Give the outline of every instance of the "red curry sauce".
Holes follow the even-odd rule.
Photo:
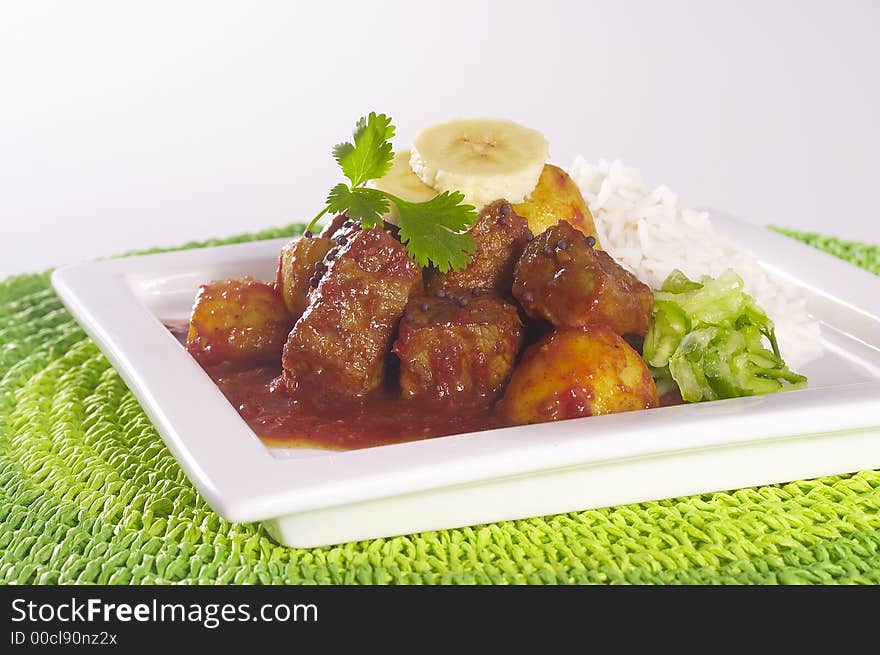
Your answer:
[[[307,446],[344,450],[362,448],[504,427],[511,425],[493,413],[490,400],[471,406],[463,406],[459,403],[418,402],[401,398],[399,392],[381,391],[370,395],[367,399],[340,404],[337,400],[325,404],[318,388],[313,395],[295,400],[286,393],[282,385],[274,384],[281,374],[281,365],[260,365],[246,367],[226,363],[202,367],[250,427],[269,446]],[[183,345],[186,341],[188,323],[168,320],[164,323]]]
[[[268,366],[239,369],[221,365],[204,368],[253,431],[269,445],[315,446],[334,449],[353,449],[503,427],[507,424],[493,413],[489,404],[466,408],[444,404],[420,403],[402,399],[399,394],[388,391],[371,394],[366,400],[343,403],[323,404],[321,396],[295,400],[288,395],[281,384],[273,384],[281,373],[280,368]]]
[[[463,406],[459,403],[421,402],[401,398],[398,391],[385,390],[370,395],[367,399],[341,404],[336,401],[324,403],[318,388],[314,396],[293,400],[276,381],[281,374],[280,365],[261,365],[245,367],[224,363],[203,368],[253,431],[269,446],[306,446],[340,450],[356,449],[506,427],[513,425],[494,413],[490,399],[472,406]],[[165,321],[166,327],[185,345],[187,322]],[[667,394],[661,397],[661,406],[683,403],[679,396]]]

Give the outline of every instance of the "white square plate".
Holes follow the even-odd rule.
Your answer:
[[[694,494],[880,467],[880,278],[776,233],[715,213],[712,220],[718,230],[757,256],[768,272],[798,285],[807,298],[809,311],[821,321],[823,355],[805,368],[811,388],[768,396],[735,399],[494,430],[344,452],[302,448],[272,453],[242,420],[210,378],[159,321],[187,317],[198,285],[209,280],[247,275],[271,280],[283,239],[81,264],[57,270],[51,279],[63,301],[120,372],[199,491],[219,514],[234,522],[261,521],[281,543],[305,547]]]

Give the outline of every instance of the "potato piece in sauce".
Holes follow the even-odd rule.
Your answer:
[[[282,248],[279,259],[279,263],[276,276],[276,289],[280,293],[289,312],[294,319],[298,319],[305,310],[308,304],[308,297],[312,287],[311,281],[316,272],[316,265],[323,264],[323,260],[334,244],[329,238],[303,236],[292,240]]]
[[[248,278],[217,281],[200,286],[191,315],[186,347],[196,360],[206,365],[224,362],[257,361],[279,359],[287,336],[294,322],[279,294],[268,284]]]
[[[535,188],[529,196],[521,203],[513,206],[514,212],[527,219],[531,231],[536,235],[541,233],[561,220],[567,221],[586,236],[593,236],[596,240],[596,247],[601,248],[593,217],[577,185],[564,170],[551,164],[546,164]]]
[[[513,373],[498,408],[503,417],[515,424],[529,424],[657,407],[659,403],[654,381],[641,357],[614,331],[603,325],[592,325],[587,327],[562,329],[551,333],[541,341],[527,349]]]

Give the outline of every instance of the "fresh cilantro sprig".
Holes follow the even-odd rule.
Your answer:
[[[420,203],[408,202],[387,194],[398,208],[399,236],[409,253],[420,266],[428,266],[430,262],[442,272],[450,270],[460,270],[468,265],[476,248],[476,243],[471,235],[461,233],[472,225],[476,217],[474,206],[461,204],[465,196],[458,192],[444,192],[428,201]]]
[[[309,224],[308,231],[312,230],[320,218],[328,212],[345,213],[349,219],[358,220],[366,230],[379,224],[392,203],[397,206],[399,217],[399,236],[411,257],[421,266],[435,265],[442,272],[461,269],[468,264],[475,249],[474,237],[464,233],[476,220],[476,212],[473,206],[462,204],[465,196],[457,192],[444,192],[428,201],[419,203],[409,202],[384,191],[366,186],[369,181],[381,178],[390,170],[394,154],[390,141],[396,132],[390,117],[373,112],[357,121],[352,141],[334,146],[333,155],[350,184],[339,183],[330,190],[324,208]]]

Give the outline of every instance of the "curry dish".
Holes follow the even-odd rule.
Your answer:
[[[186,346],[252,428],[267,443],[349,449],[495,428],[656,407],[659,403],[655,383],[639,351],[652,317],[653,292],[602,250],[590,213],[577,188],[564,171],[548,164],[528,200],[516,205],[501,198],[483,207],[469,230],[476,247],[467,266],[446,272],[417,264],[400,241],[398,228],[387,221],[366,229],[343,213],[333,218],[318,236],[307,233],[282,247],[274,284],[247,278],[206,283],[198,291],[186,335]]]
[[[395,154],[390,141],[396,130],[389,116],[373,112],[357,121],[352,141],[336,144],[332,153],[347,181],[335,185],[302,236],[282,247],[273,284],[249,278],[209,282],[199,289],[189,322],[179,336],[256,434],[269,444],[347,449],[520,425],[652,408],[662,404],[709,401],[804,388],[808,379],[788,368],[782,357],[773,322],[732,268],[691,280],[676,264],[694,271],[718,267],[728,250],[703,225],[699,242],[681,239],[707,218],[678,211],[662,188],[649,194],[609,184],[615,164],[601,184],[575,182],[565,170],[548,163],[548,143],[541,133],[505,119],[456,119],[423,129],[408,149]],[[778,299],[748,259],[739,254],[735,262],[750,274],[753,285],[778,306]],[[626,269],[602,245],[583,189],[596,207],[608,250],[626,262]],[[323,216],[334,216],[317,236],[312,234]],[[706,263],[707,252],[721,253],[721,260]]]

